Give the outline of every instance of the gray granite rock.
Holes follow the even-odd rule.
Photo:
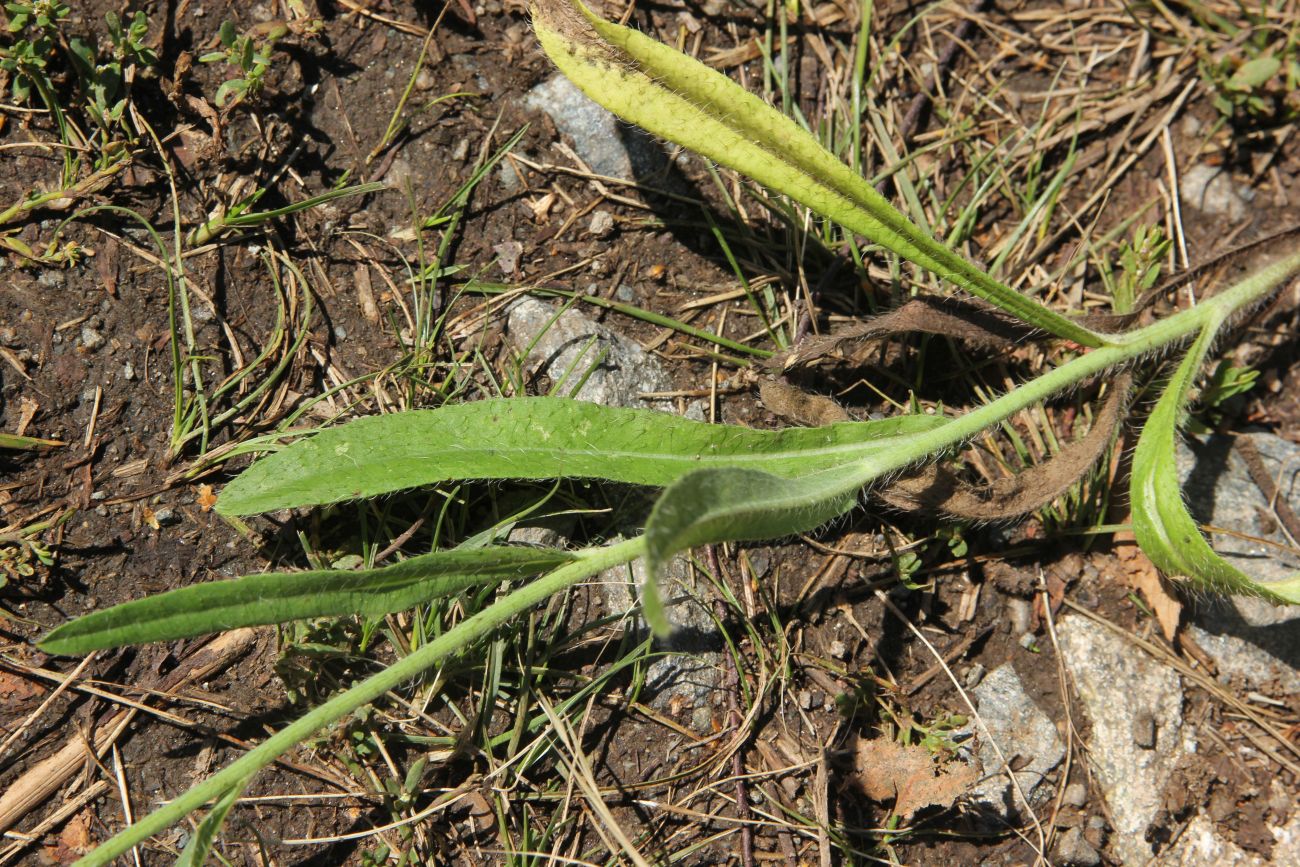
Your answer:
[[[1267,867],[1300,867],[1300,813],[1296,813],[1285,826],[1268,828],[1275,841],[1271,860],[1256,853],[1246,851],[1223,837],[1210,819],[1203,814],[1198,815],[1189,823],[1173,846],[1157,858],[1154,863],[1163,867]]]
[[[1241,457],[1233,448],[1233,436],[1186,437],[1178,448],[1177,465],[1191,513],[1199,521],[1274,543],[1268,544],[1249,538],[1218,533],[1213,540],[1214,548],[1235,566],[1262,581],[1285,579],[1300,569],[1300,557],[1287,551],[1288,541],[1272,517],[1269,504],[1249,474]],[[1279,493],[1295,510],[1300,511],[1300,447],[1269,433],[1242,433],[1253,443],[1270,475],[1279,483]]]
[[[1068,829],[1062,833],[1055,846],[1056,863],[1068,867],[1097,867],[1102,861],[1100,853],[1086,840],[1080,828],[1076,827]]]
[[[711,716],[711,698],[720,681],[722,656],[719,651],[721,638],[694,582],[692,569],[686,557],[678,556],[669,563],[661,585],[666,597],[666,613],[674,631],[661,648],[667,652],[654,659],[646,669],[646,686],[651,695],[650,705],[662,711],[669,711],[676,702],[701,716],[697,729],[704,730]],[[630,611],[638,601],[647,576],[644,559],[632,562],[601,574],[606,601],[613,613]],[[633,628],[643,634],[647,632],[647,625],[639,619]]]
[[[1248,204],[1254,197],[1254,191],[1235,182],[1228,171],[1221,167],[1198,164],[1184,171],[1179,182],[1179,191],[1183,203],[1206,214],[1225,216],[1232,220],[1238,220],[1245,216]]]
[[[608,406],[675,410],[673,400],[641,399],[641,393],[672,391],[673,380],[655,357],[645,352],[638,344],[572,309],[558,315],[560,307],[532,298],[520,298],[507,311],[507,340],[524,358],[526,371],[545,374],[553,381],[564,379],[568,383],[559,393]],[[663,712],[691,712],[691,725],[706,731],[711,718],[713,693],[719,683],[721,639],[707,610],[700,601],[690,565],[683,556],[670,562],[664,586],[673,601],[666,610],[675,632],[647,668],[646,679],[650,704]],[[615,615],[631,610],[639,601],[639,592],[645,581],[644,561],[639,561],[604,572],[600,577],[608,612]],[[685,415],[703,420],[699,405],[688,406]],[[646,625],[638,620],[631,628],[645,634]],[[522,539],[532,540],[531,531],[517,530]],[[651,504],[648,498],[643,510],[648,513]]]
[[[530,110],[545,112],[551,117],[559,131],[573,140],[575,151],[596,174],[630,180],[647,177],[662,172],[667,165],[667,159],[661,147],[644,131],[621,122],[612,114],[591,100],[575,85],[562,75],[556,74],[534,87],[525,97],[524,104]]]
[[[642,393],[671,391],[674,386],[671,378],[656,359],[631,340],[571,309],[556,317],[560,307],[526,296],[513,303],[507,312],[507,339],[517,352],[526,353],[525,366],[530,373],[543,373],[555,381],[566,380],[560,394],[608,406],[649,408],[670,411],[674,409],[672,400],[646,400],[639,397]]]
[[[1183,753],[1195,751],[1195,740],[1182,715],[1183,689],[1178,676],[1105,627],[1079,615],[1067,615],[1058,626],[1060,649],[1092,726],[1087,754],[1108,806],[1114,830],[1112,846],[1120,864],[1146,864],[1153,856],[1152,846],[1145,840],[1146,831],[1161,809],[1164,789]],[[1149,727],[1155,732],[1149,748],[1139,743],[1139,734]]]
[[[977,755],[982,780],[966,799],[967,806],[988,823],[1016,825],[1027,816],[1023,801],[1004,771],[1003,759],[1010,761],[1017,757],[1028,763],[1014,773],[1019,787],[1034,809],[1040,806],[1051,796],[1050,786],[1044,784],[1046,776],[1057,768],[1065,756],[1065,747],[1051,718],[1041,710],[1025,692],[1022,684],[1012,665],[1005,664],[989,673],[972,691],[980,718],[987,729],[987,737],[978,726],[974,727],[979,745]],[[1003,754],[999,759],[995,743]]]
[[[1193,624],[1188,627],[1191,637],[1217,664],[1220,681],[1229,684],[1235,681],[1254,690],[1280,699],[1300,694],[1300,676],[1292,657],[1288,659],[1279,658],[1274,652],[1281,652],[1277,646],[1295,642],[1295,637],[1280,631],[1275,641],[1267,638],[1269,630],[1248,626],[1249,633],[1255,637],[1255,642],[1226,632],[1216,634]],[[1266,638],[1261,642],[1261,632]]]
[[[1202,523],[1234,531],[1240,535],[1217,534],[1211,539],[1216,551],[1235,566],[1260,581],[1282,580],[1300,570],[1300,557],[1289,552],[1289,542],[1272,516],[1270,505],[1249,474],[1230,437],[1189,438],[1178,447],[1178,467],[1192,516]],[[1193,620],[1202,632],[1193,630],[1193,637],[1215,658],[1222,670],[1261,687],[1271,682],[1294,685],[1300,663],[1300,606],[1276,606],[1255,598],[1198,599],[1193,607]],[[1300,447],[1269,433],[1247,433],[1271,477],[1292,509],[1300,512]]]

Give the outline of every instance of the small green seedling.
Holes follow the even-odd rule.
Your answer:
[[[54,563],[54,554],[45,546],[37,540],[19,540],[6,544],[0,544],[0,589],[12,581],[16,582],[34,577],[37,563],[49,569]]]
[[[1172,245],[1172,241],[1164,237],[1162,229],[1156,225],[1139,225],[1134,229],[1132,238],[1121,245],[1119,255],[1119,270],[1118,274],[1106,259],[1101,262],[1100,275],[1104,285],[1111,297],[1113,309],[1121,313],[1130,311],[1137,299],[1156,285],[1162,270],[1162,264]]]
[[[964,414],[907,414],[889,419],[774,431],[692,422],[669,414],[606,407],[553,398],[488,400],[357,420],[287,445],[256,463],[224,489],[216,508],[229,517],[342,502],[443,482],[502,479],[595,478],[662,489],[638,538],[572,551],[541,551],[495,546],[438,550],[394,567],[333,574],[273,574],[195,585],[89,615],[54,629],[40,644],[46,652],[71,654],[130,643],[201,634],[243,624],[337,613],[351,605],[373,616],[457,589],[540,575],[499,595],[495,602],[277,732],[244,756],[109,840],[78,863],[102,865],[210,802],[227,803],[257,770],[300,742],[475,643],[517,616],[604,570],[645,557],[650,577],[642,593],[643,614],[660,634],[669,628],[656,577],[674,554],[708,543],[773,539],[812,530],[857,508],[864,490],[908,469],[933,463],[1020,412],[1088,381],[1169,353],[1184,354],[1163,384],[1134,450],[1130,495],[1137,542],[1161,570],[1202,590],[1258,596],[1276,603],[1300,603],[1300,577],[1261,584],[1215,554],[1182,503],[1174,449],[1196,379],[1223,327],[1300,272],[1300,251],[1283,249],[1239,281],[1183,310],[1132,330],[1100,330],[1013,290],[919,228],[797,125],[725,76],[640,33],[601,19],[575,0],[536,0],[533,23],[544,50],[587,95],[626,119],[738,171],[1001,309],[1022,324],[1070,343],[1062,362]],[[1152,280],[1150,261],[1134,256],[1130,289]],[[977,314],[968,310],[945,321],[974,334]],[[878,330],[898,322],[900,310],[875,319]],[[1077,463],[1075,479],[1104,449]],[[940,315],[927,308],[918,328]],[[1147,260],[1159,243],[1142,241]]]
[[[131,82],[140,71],[157,62],[156,54],[144,44],[149,24],[143,13],[137,13],[127,25],[112,11],[105,14],[112,54],[102,61],[96,46],[76,37],[68,37],[59,30],[71,10],[58,0],[6,4],[10,18],[9,31],[19,38],[0,49],[0,69],[9,72],[14,100],[44,106],[58,130],[63,162],[61,178],[51,188],[26,191],[6,206],[0,206],[0,246],[22,257],[30,264],[63,265],[76,262],[86,253],[77,243],[54,240],[42,245],[32,245],[5,227],[28,219],[36,210],[69,211],[109,184],[129,163],[137,136],[124,119],[130,100]],[[89,162],[91,171],[83,173],[84,162]]]
[[[1210,89],[1213,104],[1225,120],[1241,126],[1290,123],[1300,116],[1300,105],[1295,98],[1300,83],[1300,42],[1295,27],[1283,28],[1266,7],[1240,5],[1241,21],[1235,22],[1197,4],[1189,10],[1199,25],[1197,43],[1192,47],[1198,56],[1198,68],[1202,79]]]
[[[60,22],[70,15],[71,9],[59,0],[36,0],[30,3],[16,2],[4,4],[9,16],[9,33],[24,35],[0,53],[0,68],[13,74],[12,91],[15,102],[28,102],[34,91],[53,92],[53,85],[48,76],[48,60],[55,47]]]
[[[1238,367],[1225,360],[1219,363],[1203,387],[1198,401],[1200,409],[1198,415],[1188,419],[1186,426],[1189,431],[1196,434],[1207,434],[1212,432],[1224,419],[1224,404],[1233,398],[1248,392],[1254,387],[1259,375],[1259,371],[1246,367]]]
[[[215,98],[218,108],[229,109],[249,98],[255,97],[263,90],[265,76],[271,67],[273,50],[277,41],[288,33],[287,27],[282,25],[271,30],[263,39],[259,40],[248,34],[242,35],[238,34],[232,22],[227,19],[220,27],[219,38],[222,49],[202,55],[199,59],[201,63],[213,63],[224,62],[238,70],[240,75],[223,82],[218,88]]]
[[[109,11],[105,17],[112,50],[109,57],[101,62],[95,45],[78,38],[69,39],[70,54],[86,97],[84,109],[100,130],[105,151],[115,135],[130,132],[122,128],[122,121],[128,102],[128,82],[135,70],[153,66],[157,61],[157,53],[144,43],[148,30],[148,20],[143,12],[137,12],[126,26],[115,12]]]

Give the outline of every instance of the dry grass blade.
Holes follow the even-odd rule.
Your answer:
[[[560,754],[562,763],[566,766],[570,784],[576,784],[583,794],[588,804],[599,820],[597,830],[603,829],[601,836],[608,834],[630,861],[638,867],[650,867],[649,863],[639,852],[610,812],[601,794],[589,761],[583,752],[580,742],[566,720],[561,718],[545,698],[539,694],[538,704],[548,718],[554,733],[568,753],[568,758]]]
[[[83,764],[90,744],[97,759],[109,749],[138,713],[133,707],[117,712],[99,726],[89,742],[78,734],[72,737],[55,754],[32,766],[0,796],[0,831],[8,830],[34,809],[44,804]],[[257,633],[250,628],[222,634],[201,649],[166,678],[162,688],[171,689],[200,680],[221,669],[252,646]]]
[[[80,811],[89,803],[108,791],[109,785],[105,780],[99,780],[65,802],[55,811],[27,830],[0,855],[0,867],[11,863],[29,846],[40,840],[43,836],[59,826]],[[8,836],[19,836],[11,832]]]
[[[95,658],[97,654],[91,653],[84,658],[76,667],[41,704],[18,725],[0,745],[0,758],[4,758],[12,744],[20,737],[23,732],[45,713],[48,708],[68,689],[72,686]]]

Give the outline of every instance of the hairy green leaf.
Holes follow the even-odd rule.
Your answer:
[[[375,496],[446,480],[592,478],[650,486],[666,486],[694,469],[726,466],[745,467],[787,477],[837,466],[893,449],[919,432],[934,430],[948,421],[940,416],[913,415],[881,420],[771,431],[697,422],[662,412],[608,407],[560,398],[491,399],[439,408],[358,419],[293,444],[257,462],[223,490],[216,509],[223,514],[240,515]]]
[[[496,546],[433,552],[389,566],[368,570],[334,570],[253,574],[234,579],[192,585],[88,614],[54,629],[39,644],[46,653],[77,654],[115,646],[183,638],[230,629],[316,617],[354,615],[377,616],[410,608],[423,602],[481,584],[535,574],[571,561],[574,556],[564,551]]]
[[[1171,577],[1187,579],[1197,586],[1208,591],[1261,597],[1276,603],[1300,603],[1300,575],[1278,582],[1258,582],[1233,566],[1213,550],[1184,505],[1177,474],[1175,442],[1193,383],[1208,353],[1222,318],[1207,324],[1167,384],[1140,436],[1133,459],[1130,495],[1135,536],[1141,548],[1160,569]]]
[[[615,114],[665,138],[737,170],[1009,312],[1029,324],[1085,346],[1104,346],[1106,338],[1006,286],[943,245],[897,210],[868,183],[785,116],[720,73],[632,29],[602,20],[577,0],[536,0],[533,6],[534,27],[542,47],[563,73],[589,96]]]
[[[669,631],[657,583],[662,567],[674,553],[699,545],[713,542],[773,539],[813,529],[853,509],[860,489],[866,482],[861,471],[853,472],[845,468],[833,468],[792,479],[750,469],[724,468],[699,470],[686,475],[666,489],[653,508],[645,533],[648,578],[642,604],[647,622],[661,635]]]
[[[643,555],[644,541],[639,537],[599,548],[574,551],[572,560],[552,572],[503,595],[486,608],[453,626],[389,665],[293,721],[241,755],[230,764],[171,799],[121,831],[76,862],[75,867],[105,867],[143,841],[182,820],[187,815],[223,795],[299,743],[440,662],[465,651],[500,626],[584,579]]]

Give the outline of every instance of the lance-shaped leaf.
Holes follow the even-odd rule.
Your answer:
[[[1006,286],[950,250],[904,216],[860,176],[844,165],[794,122],[722,74],[634,30],[602,20],[577,0],[534,0],[534,26],[541,45],[564,74],[594,100],[622,118],[744,174],[1007,311],[1031,325],[1089,347],[1105,345],[1106,338]]]
[[[375,496],[447,480],[589,478],[664,487],[694,469],[726,466],[745,467],[784,476],[810,473],[889,451],[918,433],[942,427],[948,419],[920,414],[872,421],[773,431],[703,423],[656,411],[609,407],[554,397],[480,401],[425,410],[362,418],[294,443],[254,464],[223,490],[216,509],[223,514],[240,515]]]
[[[433,552],[378,569],[350,571],[336,570],[254,574],[235,579],[192,585],[88,614],[54,629],[39,644],[46,653],[79,654],[108,647],[183,638],[230,629],[317,617],[354,615],[381,616],[477,585],[540,573],[574,559],[564,551],[498,546]]]
[[[653,508],[645,533],[648,578],[643,593],[643,608],[647,622],[660,636],[670,631],[657,582],[664,565],[676,552],[710,542],[772,539],[811,530],[849,511],[856,504],[858,492],[865,483],[865,473],[838,467],[791,479],[753,470],[730,468],[700,470],[685,476],[665,490]]]
[[[1183,503],[1176,465],[1176,438],[1192,385],[1208,353],[1222,318],[1207,324],[1165,387],[1139,438],[1133,460],[1130,494],[1134,533],[1141,548],[1162,571],[1173,578],[1185,578],[1203,590],[1260,597],[1279,604],[1300,603],[1300,574],[1279,582],[1258,582],[1233,566],[1211,548]]]

